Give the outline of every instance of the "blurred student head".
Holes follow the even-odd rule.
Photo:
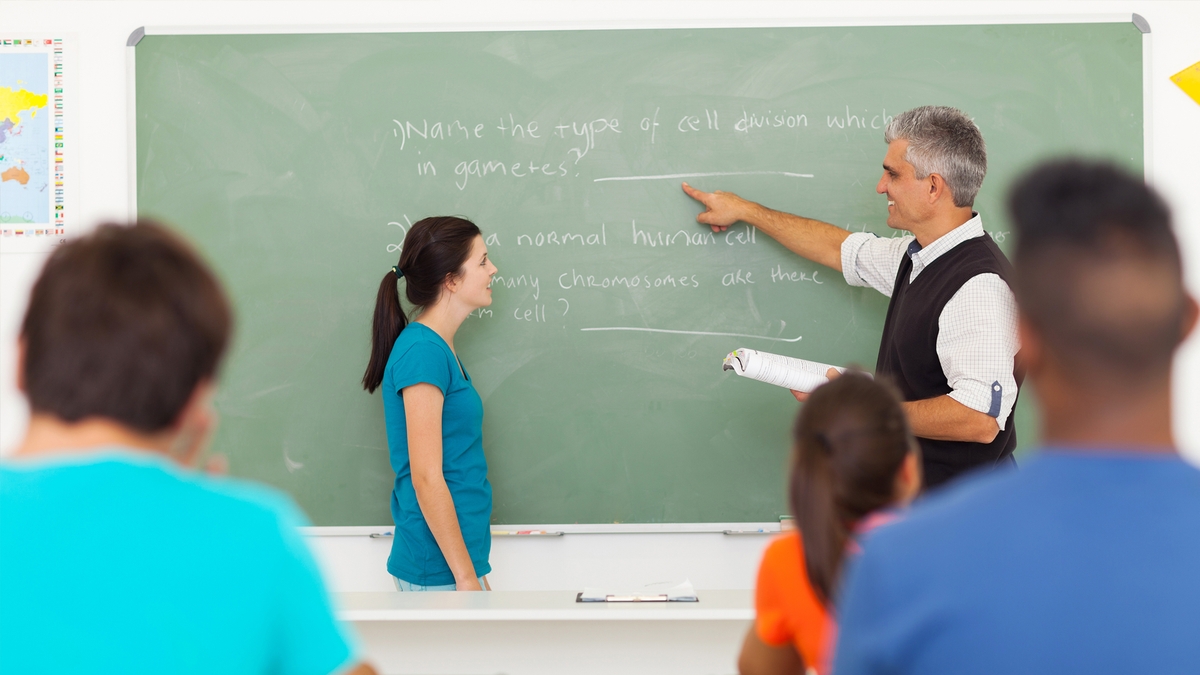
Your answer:
[[[55,249],[34,285],[20,334],[19,386],[28,398],[33,419],[69,425],[95,420],[116,425],[136,435],[177,440],[176,435],[205,435],[213,422],[209,402],[213,381],[230,337],[232,322],[230,304],[214,275],[186,242],[156,223],[142,220],[132,225],[102,224],[89,234]],[[200,443],[188,442],[187,454],[198,450]]]
[[[816,389],[799,412],[794,428],[794,457],[790,488],[791,504],[803,542],[808,577],[821,600],[828,606],[837,586],[838,575],[847,545],[863,518],[880,509],[910,501],[921,488],[919,453],[896,392],[889,386],[858,372],[849,372]]]
[[[1140,179],[1108,164],[1070,159],[1045,163],[1024,176],[1013,188],[1009,201],[1016,237],[1014,288],[1020,310],[1021,358],[1047,409],[1085,405],[1097,412],[1096,401],[1145,400],[1149,392],[1168,397],[1173,354],[1195,325],[1198,307],[1184,288],[1180,253],[1166,203]]]
[[[0,506],[7,518],[0,532],[0,551],[23,551],[0,580],[7,612],[0,615],[0,629],[9,639],[3,661],[15,672],[239,672],[374,673],[358,661],[355,648],[335,619],[320,574],[297,528],[308,523],[288,497],[264,486],[210,478],[149,456],[130,458],[128,452],[163,453],[180,463],[191,463],[203,448],[215,420],[210,403],[214,380],[231,335],[231,305],[213,274],[188,245],[161,226],[141,220],[131,226],[108,224],[55,250],[35,283],[20,332],[19,383],[33,409],[26,436],[11,462],[0,464]],[[59,653],[47,640],[76,625],[89,626]],[[186,537],[155,537],[177,525]],[[70,523],[70,536],[50,536],[65,524]],[[68,602],[73,607],[68,618],[54,608]],[[88,551],[86,564],[78,565],[78,551]],[[179,577],[190,580],[176,589],[170,585]]]

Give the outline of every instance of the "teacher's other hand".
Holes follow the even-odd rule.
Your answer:
[[[795,399],[800,402],[805,402],[811,394],[808,392],[803,392],[795,390],[790,390]],[[829,368],[826,374],[828,380],[832,381],[841,375],[841,372],[834,368]]]
[[[700,202],[706,207],[705,211],[699,214],[696,219],[699,223],[709,225],[714,232],[721,232],[725,230],[731,225],[743,219],[745,214],[752,203],[733,193],[720,191],[706,192],[697,189],[684,182],[681,187],[687,195]]]

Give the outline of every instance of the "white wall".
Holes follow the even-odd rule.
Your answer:
[[[871,2],[637,1],[354,2],[350,1],[155,1],[114,0],[78,2],[5,1],[1,30],[45,34],[73,34],[78,52],[77,113],[72,141],[77,159],[80,220],[71,227],[127,216],[129,141],[127,134],[125,38],[138,26],[310,26],[314,32],[328,25],[484,25],[495,27],[552,22],[570,27],[751,21],[834,22],[838,19],[907,22],[971,16],[999,20],[1039,16],[1065,19],[1096,14],[1141,14],[1152,25],[1152,99],[1150,176],[1172,202],[1193,290],[1200,294],[1200,204],[1194,187],[1200,183],[1200,109],[1167,78],[1200,58],[1200,2],[1138,1],[941,2],[937,1]],[[570,535],[554,540],[496,539],[494,557],[496,584],[507,588],[571,588],[587,583],[645,583],[690,577],[699,588],[749,588],[763,539],[715,534]],[[30,254],[0,254],[0,453],[19,439],[28,413],[14,385],[15,338],[28,290],[44,257]],[[326,537],[317,548],[333,571],[335,587],[344,590],[387,589],[382,567],[389,542],[358,537]],[[1176,365],[1176,435],[1189,457],[1200,458],[1200,351],[1200,340],[1190,340]]]

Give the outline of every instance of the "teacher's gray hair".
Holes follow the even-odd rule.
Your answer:
[[[918,180],[935,173],[940,174],[949,187],[955,206],[962,207],[972,206],[984,179],[987,169],[986,147],[981,132],[975,123],[960,110],[945,106],[922,106],[899,114],[886,124],[884,139],[889,144],[895,140],[907,140],[909,144],[904,158],[914,166]]]

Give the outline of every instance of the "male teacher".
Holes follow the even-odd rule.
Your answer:
[[[868,233],[852,233],[822,221],[775,211],[727,192],[704,193],[684,183],[683,190],[707,208],[696,219],[719,232],[738,221],[749,223],[801,256],[841,271],[849,285],[872,287],[890,297],[876,367],[877,375],[889,377],[900,389],[911,426],[921,445],[926,489],[937,487],[972,469],[1011,463],[1016,440],[1013,412],[1019,384],[1013,361],[1018,348],[1015,301],[1010,286],[1011,265],[984,229],[980,215],[971,209],[986,172],[986,147],[978,127],[960,110],[939,106],[926,106],[904,112],[887,123],[884,136],[888,146],[876,191],[887,196],[888,227],[912,232],[910,236],[883,239]]]

